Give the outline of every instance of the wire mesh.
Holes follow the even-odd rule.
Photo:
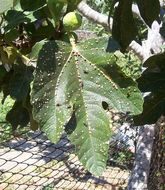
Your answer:
[[[47,190],[56,189],[60,190],[64,189],[73,190],[92,190],[99,189],[106,190],[114,189],[112,190],[123,189],[126,187],[130,171],[132,166],[133,160],[133,154],[128,146],[124,142],[128,137],[119,139],[119,136],[115,135],[112,139],[110,143],[110,157],[108,162],[106,171],[99,177],[95,177],[85,170],[74,153],[74,147],[69,141],[65,135],[63,136],[58,144],[54,144],[49,141],[43,133],[39,132],[31,132],[31,131],[19,137],[15,137],[5,142],[1,143],[0,150],[0,190],[17,190],[22,190],[26,189],[33,190]],[[117,133],[117,134],[121,133],[121,136],[125,134],[121,128]]]
[[[153,147],[152,157],[151,162],[150,172],[148,182],[148,189],[151,190],[164,190],[165,188],[165,117],[161,117],[156,126],[155,131],[155,137]]]
[[[11,139],[0,144],[0,190],[50,190],[54,189],[61,190],[121,190],[126,188],[130,172],[133,166],[135,147],[136,134],[136,129],[132,129],[126,122],[122,127],[114,130],[114,135],[110,141],[109,156],[106,170],[101,177],[95,177],[85,170],[74,153],[74,147],[64,134],[63,136],[58,144],[54,144],[49,141],[44,134],[38,131],[34,132],[30,131],[23,135],[11,138]],[[79,31],[78,34],[80,39],[87,39],[91,37],[95,37],[95,33]],[[3,133],[2,130],[0,133],[0,139]]]

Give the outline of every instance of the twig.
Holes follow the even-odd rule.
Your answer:
[[[107,31],[111,32],[112,30],[113,19],[110,17],[108,20],[108,16],[100,13],[94,10],[85,3],[86,2],[81,1],[78,6],[78,9],[81,14],[90,20],[94,22],[103,26]],[[141,60],[143,60],[144,57],[143,50],[142,46],[135,41],[134,41],[129,45],[129,49],[133,51],[139,58]],[[108,21],[109,19],[109,23]]]

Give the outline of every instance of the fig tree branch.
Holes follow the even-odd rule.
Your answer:
[[[82,0],[78,6],[78,9],[81,14],[85,17],[94,22],[103,26],[107,31],[111,32],[112,30],[113,19],[111,17],[110,19],[110,23],[108,23],[108,16],[105,15],[98,12],[94,10],[83,1]],[[143,54],[143,50],[141,45],[134,41],[129,45],[129,49],[133,51],[142,61],[144,56]]]
[[[83,1],[82,0],[78,6],[78,9],[81,14],[85,17],[94,22],[103,26],[107,31],[111,32],[112,30],[113,19],[111,17],[110,20],[109,24],[108,22],[108,16],[100,13],[94,10]],[[147,39],[141,45],[135,41],[132,41],[129,46],[128,49],[133,51],[139,58],[139,59],[143,61],[147,59],[151,54],[150,50],[155,48],[145,48],[151,46],[151,44],[154,46],[150,40],[151,39]],[[137,5],[133,4],[132,9],[133,13],[144,22],[141,17]],[[157,30],[157,35],[154,34],[153,36],[160,36],[159,30]],[[160,44],[156,44],[160,46],[161,46],[163,42],[162,40],[159,40]],[[150,32],[150,34],[152,33],[152,29],[146,26]],[[152,37],[152,42],[153,40],[153,38]],[[155,34],[155,29],[154,32]],[[159,52],[154,52],[157,53]]]

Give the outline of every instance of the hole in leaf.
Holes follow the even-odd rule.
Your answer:
[[[109,106],[107,102],[103,101],[102,102],[102,106],[104,110],[108,110]]]
[[[76,128],[77,124],[76,115],[75,117],[75,113],[74,111],[69,121],[65,126],[65,132],[70,135],[71,134],[73,133]]]
[[[130,93],[129,91],[127,94],[127,98],[129,98],[131,94]]]
[[[84,70],[84,74],[88,74],[88,71]]]
[[[57,107],[61,106],[61,104],[57,103],[56,105]]]
[[[87,127],[89,126],[85,123],[83,123],[85,127]]]
[[[80,86],[82,89],[84,85],[82,81],[80,82]]]
[[[67,109],[71,109],[72,107],[73,106],[69,105],[68,104]]]

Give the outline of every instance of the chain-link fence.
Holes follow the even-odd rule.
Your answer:
[[[153,147],[151,162],[150,172],[148,182],[148,189],[151,190],[165,190],[165,117],[161,117],[157,124],[157,125],[155,129],[155,135]]]
[[[3,139],[4,129],[0,127],[0,190],[51,190],[55,189],[60,190],[121,190],[126,188],[133,165],[135,154],[135,147],[138,134],[138,128],[131,128],[129,124],[130,122],[123,124],[113,129],[114,133],[113,137],[110,139],[109,158],[105,172],[99,177],[95,177],[85,170],[74,153],[74,147],[64,134],[58,144],[54,144],[49,141],[43,133],[38,131],[36,132],[25,130],[23,134],[16,134],[7,140]],[[155,137],[154,149],[152,158],[149,181],[148,185],[150,190],[165,190],[165,176],[165,151],[165,127],[158,127]],[[94,35],[93,33],[82,32],[78,35],[84,39]],[[112,119],[116,121],[116,118]],[[118,116],[114,115],[118,118]],[[159,125],[163,126],[163,124]]]
[[[14,137],[7,141],[1,143],[0,150],[0,190],[7,189],[5,190],[28,189],[30,190],[35,189],[49,190],[53,189],[84,190],[92,190],[99,189],[106,190],[114,189],[112,190],[123,189],[126,187],[130,171],[132,167],[133,159],[133,141],[132,139],[134,131],[133,129],[128,130],[126,126],[117,130],[110,142],[109,158],[106,170],[101,177],[95,177],[85,170],[74,153],[74,147],[69,141],[65,135],[63,136],[58,144],[54,144],[49,141],[43,133],[39,132],[29,132],[18,137]],[[130,142],[131,146],[128,146],[128,139]]]

